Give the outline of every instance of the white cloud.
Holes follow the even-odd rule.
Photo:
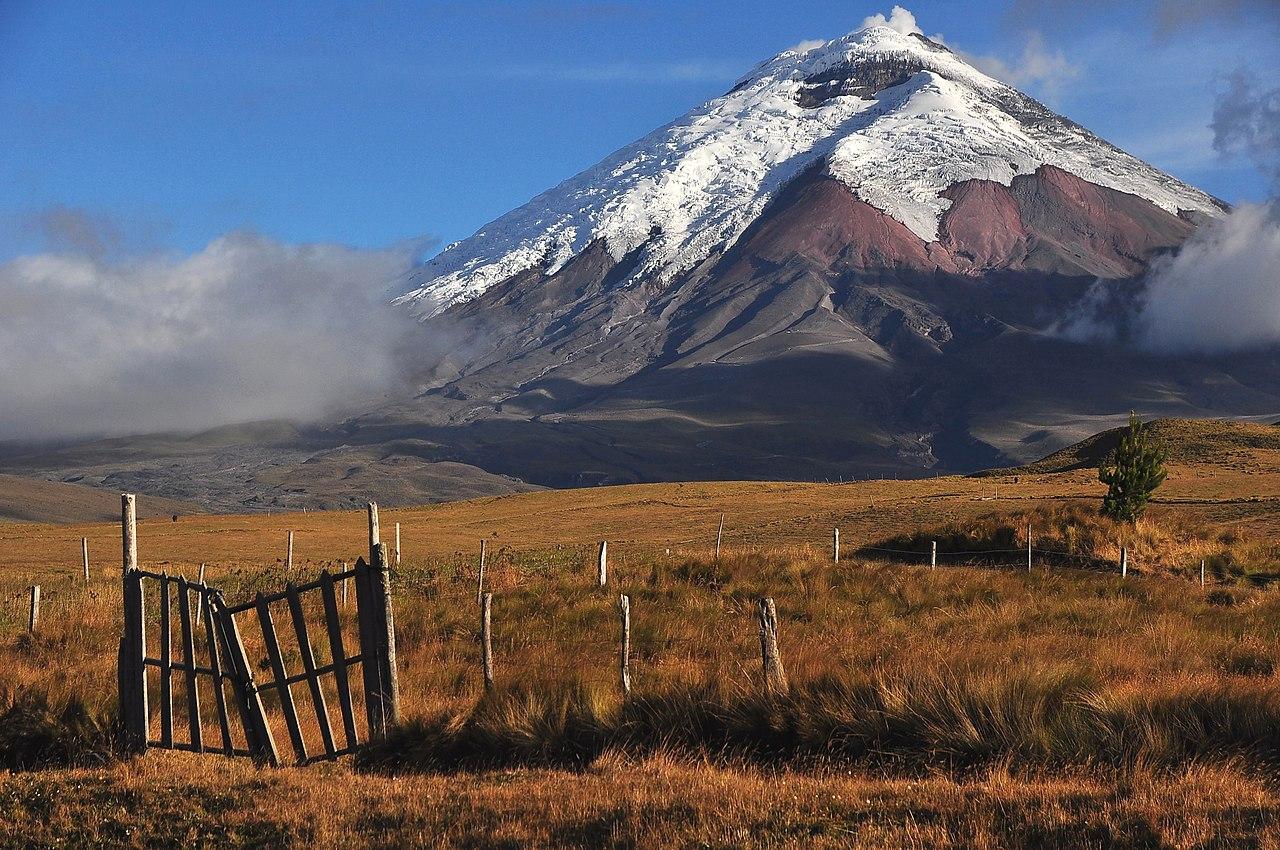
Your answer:
[[[1174,253],[1155,259],[1149,268],[1142,287],[1136,289],[1131,282],[1098,280],[1055,333],[1075,341],[1118,343],[1152,352],[1217,354],[1280,345],[1280,229],[1280,201],[1259,205],[1240,205],[1222,220],[1204,225]]]
[[[0,264],[0,438],[69,436],[199,428],[265,418],[311,419],[399,385],[406,375],[399,347],[417,326],[386,304],[386,283],[413,265],[421,246],[369,251],[334,245],[287,245],[247,232],[221,237],[191,256],[150,256],[110,261],[88,253],[49,253],[25,256]]]
[[[1220,222],[1203,227],[1175,255],[1161,259],[1152,264],[1138,324],[1140,344],[1151,350],[1219,352],[1247,349],[1280,343],[1280,205],[1242,205]]]
[[[912,12],[900,6],[894,5],[888,18],[879,13],[869,16],[863,20],[860,29],[878,26],[887,26],[905,35],[913,33],[922,33]]]
[[[989,75],[1019,89],[1028,91],[1052,103],[1058,98],[1064,85],[1081,76],[1082,69],[1070,61],[1062,51],[1049,49],[1043,37],[1039,32],[1032,31],[1027,34],[1021,55],[1011,62],[999,57],[963,54],[965,59]]]
[[[801,42],[788,49],[788,52],[799,54],[807,53],[809,51],[825,45],[827,41],[823,39],[808,39]]]

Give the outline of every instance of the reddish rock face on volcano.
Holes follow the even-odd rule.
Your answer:
[[[1043,166],[1033,174],[1019,175],[1009,187],[992,181],[967,180],[941,193],[952,203],[941,220],[939,241],[926,243],[904,225],[857,198],[839,180],[819,175],[803,176],[790,186],[747,234],[734,252],[730,273],[738,273],[753,260],[780,263],[798,255],[819,266],[848,271],[904,269],[975,276],[991,271],[1033,271],[1058,275],[1121,278],[1139,275],[1153,255],[1177,247],[1196,227],[1189,221],[1160,209],[1144,199],[1091,184],[1053,166]]]

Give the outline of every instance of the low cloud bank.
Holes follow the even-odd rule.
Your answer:
[[[1280,345],[1280,88],[1262,89],[1248,72],[1239,71],[1231,75],[1215,109],[1212,125],[1215,149],[1224,156],[1247,156],[1271,182],[1272,199],[1264,204],[1241,204],[1222,220],[1202,226],[1175,254],[1156,259],[1148,270],[1143,290],[1136,296],[1100,281],[1092,288],[1073,315],[1057,329],[1062,335],[1079,340],[1109,340],[1160,353],[1224,353]]]
[[[404,312],[388,306],[387,283],[411,267],[425,246],[419,244],[369,251],[328,244],[287,245],[253,233],[236,233],[219,238],[195,254],[106,260],[97,252],[53,252],[20,257],[0,266],[0,439],[68,437],[207,427],[268,418],[312,419],[403,386],[408,377],[403,347],[418,326]]]
[[[1103,341],[1163,354],[1224,354],[1280,344],[1280,205],[1274,203],[1242,205],[1222,220],[1202,226],[1177,252],[1154,260],[1139,290],[1127,282],[1097,281],[1071,314],[1055,331],[1066,338],[1084,342]]]
[[[1159,259],[1151,268],[1138,324],[1138,341],[1143,347],[1153,351],[1220,353],[1280,344],[1280,206],[1273,204],[1241,206],[1220,223],[1203,228],[1185,244],[1176,256]]]

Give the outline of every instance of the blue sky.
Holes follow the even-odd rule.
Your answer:
[[[285,242],[331,242],[372,248],[425,237],[453,241],[726,88],[752,65],[805,39],[837,37],[892,4],[840,2],[589,2],[585,0],[404,3],[259,2],[173,3],[0,0],[0,260],[50,248],[48,222],[60,216],[129,251],[195,251],[223,233],[247,228]],[[1022,87],[1109,140],[1232,202],[1265,198],[1267,181],[1243,159],[1223,160],[1213,149],[1209,121],[1226,73],[1245,68],[1265,83],[1280,76],[1273,0],[1174,1],[1121,4],[1019,0],[1012,2],[906,2],[927,34],[941,33],[951,46],[1003,66]]]

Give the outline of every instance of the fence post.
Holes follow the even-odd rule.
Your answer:
[[[394,563],[397,568],[400,566],[402,557],[401,552],[401,524],[398,522],[395,523],[395,548],[394,555],[395,559]]]
[[[33,633],[37,630],[39,619],[39,615],[40,597],[41,589],[39,585],[33,585],[30,589],[30,605],[28,631]]]
[[[725,514],[722,512],[720,516],[719,524],[717,532],[716,541],[715,558],[717,561],[720,559],[722,538],[724,525]]]
[[[1128,556],[1127,547],[1121,547],[1121,574],[1122,578],[1127,577],[1128,563]]]
[[[1205,559],[1202,558],[1200,565],[1200,585],[1201,589],[1204,589],[1206,581],[1205,566]]]
[[[291,571],[293,566],[293,552],[294,532],[291,530],[287,532],[286,571]]]
[[[771,693],[786,693],[788,689],[787,678],[778,647],[778,625],[775,604],[773,598],[760,598],[757,605],[763,670],[766,690]]]
[[[380,542],[380,533],[377,503],[372,501],[367,504],[368,518],[369,553],[370,561],[373,560],[376,547]]]
[[[483,537],[481,541],[477,586],[477,604],[482,603],[484,592],[484,582],[486,563],[486,546],[487,540]]]
[[[620,666],[620,683],[624,699],[629,697],[631,693],[631,686],[629,666],[630,638],[630,597],[624,594],[619,596],[619,607],[621,631]]]
[[[348,590],[352,580],[344,580],[342,583],[342,605],[345,610],[348,604]],[[347,572],[347,565],[345,561],[340,563],[342,573],[343,572]]]
[[[931,569],[936,569],[937,563],[937,542],[935,539],[931,544],[930,565]]]
[[[607,583],[607,541],[601,541],[599,545],[597,569],[597,582],[599,587],[605,587]]]
[[[146,750],[148,734],[148,700],[144,661],[146,648],[143,581],[138,568],[136,534],[136,500],[134,494],[122,494],[121,526],[122,542],[122,590],[124,626],[118,656],[119,707],[125,734],[125,747],[133,753]]]
[[[1028,523],[1027,530],[1027,568],[1029,572],[1032,570],[1032,527],[1031,523]]]
[[[374,739],[385,737],[389,729],[399,722],[399,695],[393,613],[390,590],[389,547],[379,542],[373,549],[373,563],[362,570],[364,587],[357,598],[361,623],[361,657],[364,668],[366,688],[366,709],[368,714],[370,737]]]
[[[481,597],[481,626],[482,660],[485,691],[492,691],[494,684],[494,677],[491,630],[491,613],[492,593],[484,592]]]
[[[82,557],[84,581],[87,585],[90,581],[90,567],[87,537],[82,537]]]
[[[833,562],[838,564],[840,560],[840,532],[838,527],[833,529]]]

